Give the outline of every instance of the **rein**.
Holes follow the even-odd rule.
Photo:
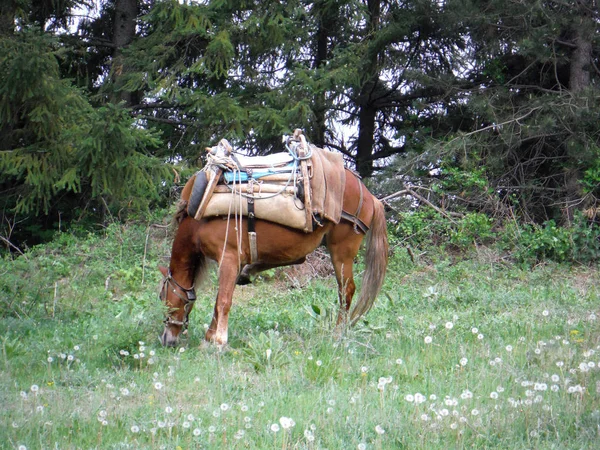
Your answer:
[[[161,296],[165,293],[165,300],[168,289],[171,289],[174,294],[181,300],[184,302],[184,317],[183,321],[173,319],[170,315],[166,317],[164,321],[165,325],[173,325],[182,326],[184,330],[188,328],[189,320],[189,314],[193,305],[196,300],[195,286],[193,285],[189,288],[185,288],[178,283],[172,276],[170,268],[167,275],[162,281]]]

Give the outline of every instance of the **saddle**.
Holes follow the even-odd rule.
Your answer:
[[[255,241],[254,220],[258,218],[310,233],[326,219],[337,224],[342,216],[342,205],[345,182],[345,172],[342,155],[333,153],[308,144],[301,130],[296,130],[292,136],[284,136],[283,142],[287,151],[266,156],[250,157],[235,153],[229,143],[224,138],[216,147],[208,148],[208,161],[206,166],[196,174],[193,188],[188,203],[188,214],[198,220],[211,217],[236,218],[247,217],[251,249],[256,249]]]

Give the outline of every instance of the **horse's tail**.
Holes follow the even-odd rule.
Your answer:
[[[355,324],[361,316],[368,312],[372,306],[383,284],[388,261],[388,249],[387,226],[383,204],[373,196],[374,204],[374,209],[373,216],[367,236],[365,260],[365,271],[363,277],[361,290],[359,298],[351,312],[350,317],[351,324]]]

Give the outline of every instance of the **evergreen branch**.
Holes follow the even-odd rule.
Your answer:
[[[137,118],[145,120],[177,126],[192,126],[194,122],[188,121],[178,120],[165,118],[161,118],[152,116],[144,115],[138,115],[134,114]]]

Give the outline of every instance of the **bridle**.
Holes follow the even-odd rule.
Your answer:
[[[160,294],[161,299],[163,299],[163,293],[166,301],[166,294],[169,289],[180,299],[184,302],[184,317],[183,321],[173,319],[170,315],[166,317],[164,321],[165,325],[173,325],[182,326],[184,330],[188,327],[189,321],[189,314],[196,300],[195,285],[193,285],[189,288],[185,288],[178,283],[173,277],[170,270],[169,270],[162,282]]]

